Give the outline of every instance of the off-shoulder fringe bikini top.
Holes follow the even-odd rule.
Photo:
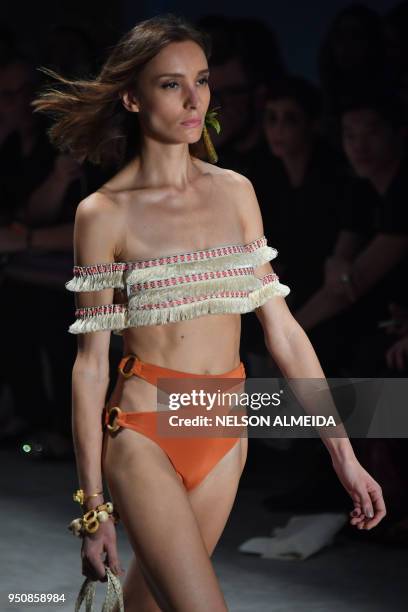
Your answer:
[[[237,313],[250,312],[265,303],[270,297],[278,295],[285,297],[290,293],[289,287],[280,283],[277,274],[271,273],[259,278],[253,273],[256,267],[274,259],[277,255],[277,250],[267,245],[267,237],[263,236],[245,245],[225,245],[197,251],[160,257],[153,259],[122,262],[99,263],[83,266],[74,266],[72,279],[65,283],[66,289],[75,292],[91,292],[109,288],[120,289],[127,298],[127,302],[84,307],[75,309],[75,321],[68,329],[69,333],[77,334],[103,330],[112,330],[114,334],[122,335],[124,328],[163,324],[194,318],[208,314]]]

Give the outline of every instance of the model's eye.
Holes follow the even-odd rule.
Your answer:
[[[165,89],[175,89],[179,86],[178,85],[177,81],[171,81],[167,83],[163,83],[162,88]],[[201,84],[199,85],[207,85],[208,83],[208,77],[203,77],[197,81]]]
[[[162,88],[165,88],[174,89],[176,88],[171,86],[174,85],[178,85],[178,83],[173,81],[173,82],[164,83],[162,86]]]

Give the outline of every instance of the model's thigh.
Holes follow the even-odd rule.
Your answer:
[[[246,437],[242,437],[216,465],[201,483],[188,493],[190,501],[209,555],[211,555],[225,527],[235,499],[241,475],[246,461],[248,441]]]
[[[113,501],[117,508],[132,547],[158,605],[163,611],[192,612],[208,611],[225,612],[226,606],[189,498],[169,459],[157,444],[143,435],[128,429],[122,429],[116,437],[109,440],[103,456],[103,469]],[[134,610],[141,609],[136,601]],[[127,611],[131,611],[132,607],[128,606]]]
[[[209,556],[211,556],[224,528],[234,502],[239,481],[246,461],[248,444],[247,438],[243,438],[237,446],[230,450],[200,484],[188,493],[197,522]],[[138,612],[161,612],[152,593],[154,585],[149,586],[147,578],[143,573],[143,569],[136,555],[134,555],[128,568],[124,585],[125,603],[137,602],[134,609]],[[126,609],[132,612],[133,607],[126,605]]]
[[[240,443],[230,450],[200,484],[188,493],[190,500],[208,555],[211,556],[224,528],[234,502],[240,477],[246,461],[248,443],[247,438],[243,438]],[[123,590],[125,598],[126,610],[130,612],[157,612],[161,610],[152,594],[154,590],[154,585],[149,586],[148,577],[144,575],[143,568],[136,555],[132,559],[127,572]],[[132,608],[132,602],[137,602],[134,608]]]

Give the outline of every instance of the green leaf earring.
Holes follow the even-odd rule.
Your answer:
[[[218,134],[220,133],[221,129],[220,123],[216,117],[217,111],[220,107],[216,107],[210,111],[207,111],[205,118],[203,129],[203,139],[206,149],[209,162],[215,164],[218,160],[218,156],[211,140],[207,127],[213,127]]]

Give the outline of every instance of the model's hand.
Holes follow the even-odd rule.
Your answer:
[[[386,509],[382,494],[382,490],[380,486],[361,465],[356,458],[349,458],[351,459],[339,460],[332,459],[332,464],[342,484],[351,497],[354,503],[354,510],[350,512],[350,523],[360,529],[370,529],[378,524],[386,514]]]
[[[82,574],[94,581],[98,581],[106,582],[107,579],[106,574],[105,565],[109,566],[112,572],[117,575],[124,575],[124,571],[119,560],[117,549],[116,529],[112,519],[110,519],[100,524],[98,530],[93,534],[88,534],[83,537],[81,550],[82,566]],[[106,553],[105,559],[102,558],[103,553]]]

